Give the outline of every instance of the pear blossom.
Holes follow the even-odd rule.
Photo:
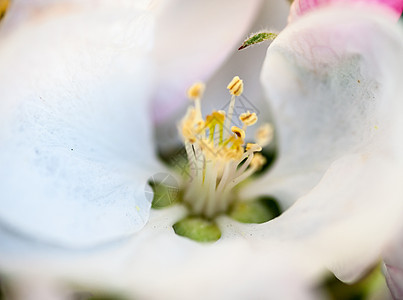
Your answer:
[[[247,199],[267,194],[276,196],[286,212],[274,220],[261,224],[241,224],[224,215],[215,217],[223,236],[215,243],[201,244],[175,234],[172,225],[189,213],[183,205],[152,211],[143,190],[149,176],[160,170],[167,171],[154,155],[150,104],[154,105],[154,119],[165,118],[165,103],[196,78],[187,78],[195,58],[184,59],[175,74],[175,64],[168,63],[175,53],[163,52],[171,39],[153,41],[153,32],[163,10],[156,12],[155,26],[153,10],[117,4],[90,11],[86,7],[62,17],[14,27],[2,34],[3,42],[0,47],[1,99],[0,159],[1,227],[0,264],[4,271],[17,277],[40,277],[45,282],[69,281],[127,292],[134,297],[188,299],[190,292],[200,298],[253,298],[269,296],[286,299],[295,299],[286,281],[298,288],[300,298],[312,299],[309,288],[327,267],[345,281],[357,279],[375,262],[400,225],[400,212],[403,207],[401,182],[403,161],[400,137],[403,124],[400,120],[402,87],[398,80],[402,75],[403,31],[385,15],[343,6],[321,8],[293,22],[282,31],[268,49],[261,73],[261,83],[272,108],[279,154],[273,169],[241,190],[241,196]],[[211,70],[200,70],[196,76],[209,77]],[[224,54],[211,64],[221,65]],[[197,39],[203,45],[203,29]],[[196,67],[202,69],[203,61],[197,61]],[[229,52],[227,41],[220,45]],[[234,11],[244,11],[241,4]],[[211,60],[212,51],[204,59]],[[214,45],[221,40],[212,39]]]

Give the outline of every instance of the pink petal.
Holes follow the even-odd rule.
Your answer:
[[[290,10],[289,21],[292,22],[300,16],[310,11],[315,8],[332,4],[347,3],[357,5],[373,6],[378,8],[381,7],[386,11],[390,13],[392,18],[398,19],[401,14],[403,10],[403,1],[399,0],[294,0]]]
[[[393,296],[393,299],[403,299],[403,270],[399,268],[401,265],[399,267],[385,263],[383,267],[383,270],[388,287],[390,291]]]

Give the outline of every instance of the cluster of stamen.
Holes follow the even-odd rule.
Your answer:
[[[243,81],[236,75],[227,87],[232,97],[227,111],[214,111],[203,120],[200,103],[205,87],[203,83],[195,83],[188,91],[188,97],[195,103],[188,110],[180,125],[180,131],[183,137],[188,158],[189,170],[190,177],[186,185],[183,200],[190,208],[193,214],[211,218],[218,214],[226,211],[236,198],[233,189],[240,183],[245,180],[261,168],[266,162],[264,156],[259,153],[263,147],[270,143],[273,135],[273,130],[270,124],[265,124],[256,131],[256,143],[245,143],[247,127],[254,125],[258,119],[256,113],[247,111],[241,114],[239,118],[243,125],[242,128],[231,125],[234,112],[236,98],[243,93]]]

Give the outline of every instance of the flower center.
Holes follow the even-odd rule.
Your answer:
[[[234,111],[236,99],[243,93],[243,81],[236,75],[227,87],[232,97],[227,111],[214,111],[203,119],[200,102],[205,88],[204,84],[199,82],[190,87],[188,91],[188,97],[192,100],[194,105],[189,108],[180,125],[180,132],[183,138],[188,159],[189,176],[185,185],[183,200],[189,207],[193,214],[211,218],[221,213],[227,212],[229,207],[236,199],[236,193],[235,188],[257,171],[265,164],[266,160],[260,152],[262,148],[271,142],[273,135],[273,130],[271,124],[265,124],[256,131],[255,143],[245,143],[247,128],[255,124],[258,119],[256,113],[247,111],[238,116],[243,125],[242,128],[233,125]]]

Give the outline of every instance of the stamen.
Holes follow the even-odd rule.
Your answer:
[[[236,126],[232,126],[231,129],[232,132],[239,138],[243,140],[245,139],[245,134],[244,130],[241,129]]]
[[[266,162],[266,158],[261,154],[260,153],[256,153],[253,158],[251,163],[251,167],[256,169],[257,170],[263,167],[263,166]]]
[[[203,96],[205,88],[205,84],[201,82],[197,82],[190,87],[187,92],[187,95],[190,100],[194,100],[196,113],[198,119],[201,119],[201,106],[200,101],[202,96]]]
[[[204,90],[204,84],[196,82],[188,91],[188,97],[194,101],[195,105],[189,109],[182,121],[180,128],[185,144],[192,176],[187,183],[183,199],[189,206],[193,214],[211,218],[220,213],[225,212],[234,200],[232,189],[242,181],[255,173],[265,162],[265,158],[257,153],[262,150],[260,143],[248,143],[245,148],[244,143],[246,136],[245,129],[258,121],[255,113],[247,112],[241,114],[240,119],[244,124],[243,128],[231,126],[236,96],[240,96],[243,90],[243,81],[236,75],[227,87],[232,95],[228,111],[214,111],[204,119],[201,114],[200,100]],[[260,137],[268,137],[262,130]]]
[[[203,95],[205,88],[205,87],[204,83],[200,82],[196,82],[198,83],[193,84],[188,90],[187,94],[189,99],[193,100],[200,99]]]
[[[236,97],[241,95],[243,91],[243,81],[237,76],[235,76],[228,85],[227,88],[232,96],[228,111],[228,117],[225,122],[224,126],[226,127],[224,128],[229,128],[232,122],[232,118],[235,105],[235,101]],[[226,139],[228,135],[227,131],[225,131],[224,134],[224,138]]]
[[[227,88],[228,90],[229,88],[230,94],[237,96],[239,96],[242,94],[243,90],[243,81],[237,76],[236,75],[228,85]]]
[[[244,130],[245,130],[247,126],[251,126],[255,124],[256,123],[258,119],[256,113],[250,113],[248,110],[246,113],[242,113],[239,118],[243,123],[244,125]]]
[[[245,149],[246,151],[250,150],[254,152],[259,152],[263,149],[262,148],[259,144],[253,143],[249,143],[246,145],[246,149]]]
[[[274,130],[272,125],[268,123],[267,123],[258,128],[258,129],[255,134],[255,138],[258,144],[264,147],[269,144],[272,140],[273,138]]]

